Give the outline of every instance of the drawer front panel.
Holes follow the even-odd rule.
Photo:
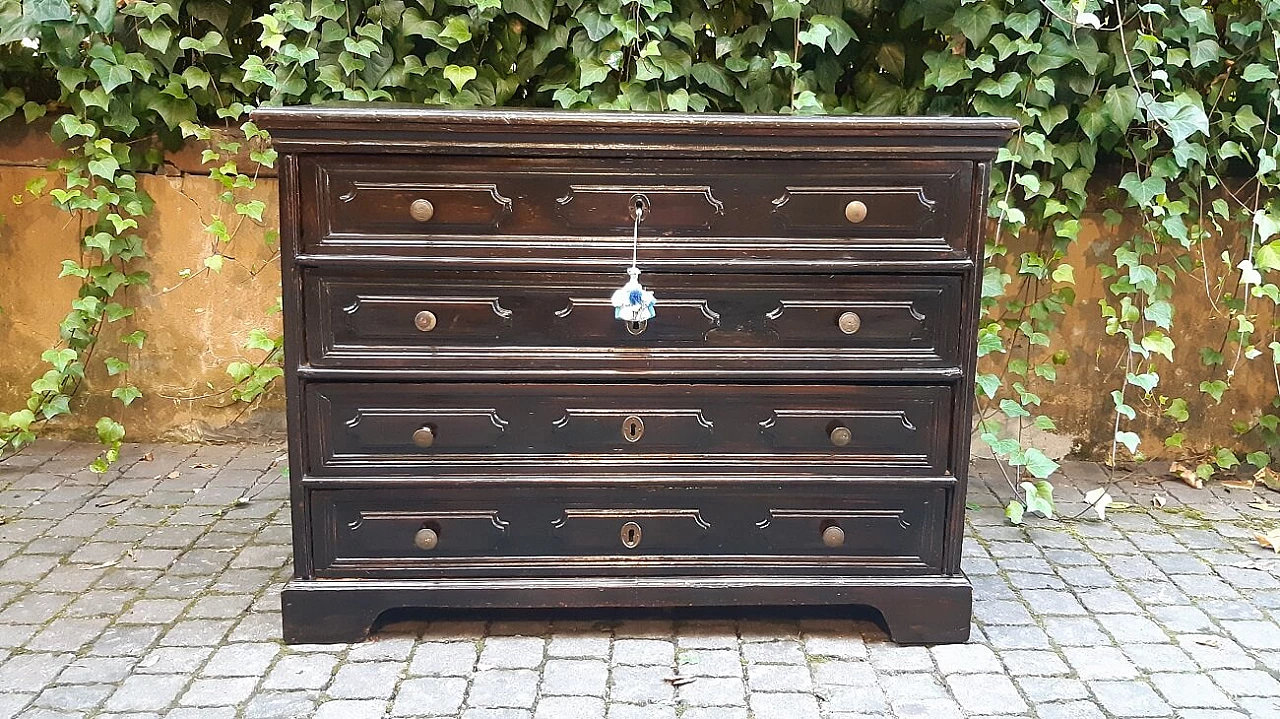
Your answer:
[[[639,158],[591,159],[454,157],[388,158],[375,164],[321,155],[302,161],[302,206],[315,209],[303,218],[304,253],[427,258],[444,262],[516,262],[540,258],[609,264],[629,255],[634,209],[639,201],[646,208],[640,231],[642,255],[648,265],[724,263],[728,257],[738,264],[785,259],[959,258],[970,253],[969,222],[974,176],[972,162],[957,160],[826,161],[822,160],[658,160]]]
[[[845,275],[821,282],[798,276],[646,274],[642,279],[658,298],[657,317],[641,325],[616,320],[610,296],[622,278],[604,273],[547,273],[534,276],[519,273],[427,272],[387,279],[374,274],[309,272],[304,313],[314,322],[308,336],[308,360],[313,367],[429,369],[434,373],[533,372],[575,370],[585,372],[718,372],[735,369],[782,373],[803,369],[886,369],[959,367],[960,276],[893,277],[872,275]]]
[[[610,471],[642,477],[662,472],[707,473],[784,469],[795,473],[941,475],[947,470],[952,392],[948,386],[791,386],[602,384],[386,384],[312,383],[306,388],[309,476],[370,476],[474,474],[501,470],[524,476]]]
[[[508,484],[500,488],[465,489],[420,487],[378,490],[314,490],[309,494],[318,574],[344,576],[546,573],[709,573],[755,566],[796,573],[868,571],[909,574],[939,571],[941,564],[941,532],[952,483],[944,482],[906,486],[858,481],[858,489],[797,481],[794,487],[780,485],[759,489],[662,486],[646,491],[622,487]]]

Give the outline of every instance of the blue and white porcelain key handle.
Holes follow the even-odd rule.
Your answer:
[[[633,257],[631,265],[627,270],[629,278],[625,284],[613,293],[611,302],[615,309],[615,318],[630,323],[646,322],[655,316],[656,300],[652,292],[645,290],[638,280],[641,272],[638,266],[638,233],[640,225],[648,211],[649,205],[647,197],[637,194],[632,197],[630,212],[633,218]]]

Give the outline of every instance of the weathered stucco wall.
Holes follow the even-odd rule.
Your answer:
[[[72,406],[80,409],[49,431],[74,435],[89,432],[99,416],[109,412],[125,421],[129,439],[199,440],[255,437],[283,431],[283,402],[277,392],[250,408],[218,392],[232,385],[225,367],[235,360],[260,361],[264,353],[242,348],[250,330],[259,326],[277,335],[281,318],[267,312],[279,296],[279,270],[274,247],[264,242],[264,230],[276,226],[276,179],[262,177],[253,191],[237,190],[241,202],[256,198],[268,203],[267,228],[246,219],[224,252],[236,260],[226,262],[221,274],[205,272],[183,282],[182,270],[199,271],[215,242],[203,228],[220,209],[229,226],[235,228],[235,213],[218,203],[219,184],[172,165],[171,174],[142,176],[140,186],[155,199],[155,210],[140,226],[149,257],[132,265],[151,274],[150,288],[132,288],[126,304],[138,308],[134,316],[109,325],[88,366],[87,389]],[[80,289],[77,277],[57,279],[63,259],[79,257],[80,228],[68,214],[53,207],[47,197],[12,204],[32,179],[46,175],[50,188],[59,187],[59,177],[43,169],[56,150],[36,132],[25,132],[7,122],[0,137],[0,169],[0,291],[0,347],[4,348],[0,371],[0,410],[22,407],[32,381],[46,369],[38,357],[58,340],[58,325]],[[108,377],[102,359],[113,354],[130,362],[129,380],[145,394],[125,411],[109,394],[119,378]],[[119,336],[143,328],[149,335],[141,352],[119,343]],[[188,164],[186,153],[174,161]]]
[[[141,184],[156,201],[155,212],[141,227],[150,257],[138,265],[152,274],[152,287],[133,290],[137,316],[111,326],[91,363],[88,388],[75,415],[52,428],[53,433],[85,434],[107,410],[126,421],[130,438],[191,440],[254,437],[283,431],[283,403],[278,391],[249,408],[218,392],[231,384],[225,367],[236,360],[259,361],[263,353],[241,347],[251,329],[260,327],[279,332],[279,316],[267,312],[279,296],[279,273],[273,247],[263,242],[264,227],[246,219],[226,253],[234,257],[219,275],[207,272],[183,282],[182,270],[199,270],[214,241],[203,229],[217,210],[219,186],[200,174],[196,150],[173,157],[168,174],[143,177]],[[38,129],[0,122],[0,263],[0,348],[0,411],[15,408],[25,399],[30,382],[43,371],[39,354],[57,341],[57,326],[79,289],[76,278],[57,279],[62,259],[78,257],[79,229],[68,215],[52,207],[47,198],[10,204],[31,179],[45,174],[54,188],[59,178],[43,169],[58,151]],[[1100,215],[1089,215],[1068,260],[1076,269],[1078,299],[1062,320],[1053,346],[1070,354],[1056,384],[1029,383],[1044,399],[1044,412],[1058,420],[1058,433],[1033,440],[1056,456],[1072,451],[1098,457],[1109,449],[1113,418],[1110,392],[1122,379],[1122,340],[1106,336],[1098,305],[1106,287],[1093,268],[1100,263],[1114,264],[1111,241],[1097,241],[1115,230],[1104,227]],[[1198,361],[1199,346],[1220,346],[1225,323],[1196,279],[1181,274],[1174,298],[1178,370],[1163,372],[1160,394],[1186,397],[1192,404],[1191,420],[1184,427],[1190,449],[1235,442],[1231,422],[1252,419],[1276,393],[1276,381],[1266,358],[1242,363],[1226,402],[1217,407],[1197,390],[1206,377]],[[101,359],[122,348],[116,337],[140,327],[150,334],[143,352],[129,351],[130,380],[145,393],[127,412],[107,396],[116,379],[107,377]],[[1127,425],[1144,436],[1143,450],[1154,455],[1174,426],[1168,420]],[[267,202],[266,227],[277,226],[276,181],[268,176],[249,195]],[[1222,247],[1213,247],[1203,255],[1220,270]],[[1132,392],[1128,400],[1142,411],[1140,399]],[[987,360],[987,372],[999,369]]]

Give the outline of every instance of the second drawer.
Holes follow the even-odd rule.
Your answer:
[[[949,386],[794,385],[502,384],[312,383],[306,389],[308,473],[314,476],[483,474],[487,472],[510,472],[538,476],[585,471],[626,473],[642,478],[663,472],[727,473],[763,470],[834,475],[909,474],[938,476],[947,471],[952,392]]]
[[[657,316],[644,324],[617,321],[609,297],[626,276],[618,274],[429,272],[394,276],[363,273],[309,272],[305,297],[308,363],[317,368],[393,369],[462,376],[498,373],[658,373],[695,374],[739,372],[770,374],[842,370],[935,370],[959,367],[961,276],[810,276],[645,274],[641,279],[658,297]]]

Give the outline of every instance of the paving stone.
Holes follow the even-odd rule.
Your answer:
[[[120,682],[131,673],[138,661],[130,657],[83,657],[69,664],[63,672],[59,674],[56,681],[60,684],[115,684]]]
[[[1173,707],[1233,708],[1235,705],[1220,689],[1211,682],[1209,676],[1187,673],[1159,673],[1151,675],[1150,680],[1155,687]]]
[[[196,679],[181,698],[180,704],[192,706],[226,706],[238,704],[247,700],[257,685],[258,679],[251,677]]]
[[[1159,643],[1172,641],[1167,632],[1159,625],[1141,614],[1101,614],[1096,618],[1121,646],[1133,643]]]
[[[280,650],[279,645],[267,643],[237,643],[224,646],[217,650],[202,671],[205,676],[246,677],[263,675]]]
[[[675,707],[670,707],[655,705],[642,705],[611,703],[608,707],[608,714],[607,719],[677,719]],[[681,717],[689,717],[692,710],[686,710]]]
[[[812,694],[786,693],[757,693],[753,692],[750,698],[750,708],[754,719],[819,719],[819,709],[817,700]]]
[[[733,678],[708,677],[698,679],[693,682],[680,686],[677,690],[677,695],[682,703],[692,706],[746,706],[744,683],[741,679]]]
[[[1095,702],[1085,701],[1068,702],[1044,704],[1037,705],[1036,710],[1039,719],[1107,719],[1105,715]]]
[[[542,675],[541,692],[545,695],[579,695],[603,697],[607,690],[609,667],[606,662],[598,660],[578,660],[555,659],[547,661],[543,668]]]
[[[966,711],[999,714],[1014,714],[1027,711],[1028,707],[1011,680],[1002,674],[958,674],[949,676],[946,680],[956,699]]]
[[[639,704],[672,702],[674,695],[674,687],[665,679],[673,674],[669,668],[661,667],[642,667],[616,666],[611,669],[609,697],[611,701]]]
[[[599,719],[605,715],[604,703],[602,699],[592,697],[570,696],[549,696],[538,700],[534,715],[534,719]]]
[[[13,656],[0,665],[0,692],[22,692],[40,688],[49,683],[69,665],[75,657],[68,653],[30,653]]]
[[[382,719],[385,715],[387,708],[387,702],[376,700],[331,700],[319,705],[313,719]]]
[[[868,657],[868,651],[864,640],[858,635],[827,633],[810,633],[805,635],[804,642],[804,650],[808,655],[823,657],[835,657],[845,659],[860,659]]]
[[[340,667],[327,691],[330,697],[348,699],[386,699],[392,696],[396,682],[404,668],[398,663],[380,662],[378,663],[355,663]]]
[[[553,635],[548,642],[546,652],[548,657],[584,658],[582,657],[607,658],[609,654],[611,639],[607,636],[557,636]]]
[[[677,663],[679,673],[686,676],[706,676],[741,677],[744,670],[743,658],[737,647],[733,649],[685,649],[677,652]]]
[[[1232,696],[1243,697],[1255,696],[1264,697],[1280,697],[1280,682],[1274,674],[1259,670],[1245,670],[1238,669],[1215,671],[1208,673],[1216,684]]]
[[[1027,697],[1033,697],[1036,702],[1045,702],[1075,700],[1086,699],[1090,693],[1084,683],[1076,679],[1056,677],[1051,678],[1041,677],[1026,677],[1017,679],[1018,685]]]
[[[466,679],[455,677],[431,677],[406,680],[399,688],[392,710],[392,716],[456,716],[463,703],[467,685]]]
[[[1176,638],[1180,647],[1191,656],[1194,662],[1203,669],[1220,669],[1233,668],[1250,669],[1255,667],[1256,662],[1247,655],[1240,646],[1226,637],[1204,634],[1183,634]]]
[[[89,711],[98,707],[113,691],[112,686],[100,684],[81,684],[73,685],[54,686],[44,690],[37,698],[35,702],[35,706],[67,711]]]
[[[536,671],[522,669],[510,670],[489,669],[478,671],[474,676],[472,687],[467,699],[468,706],[477,707],[500,708],[504,707],[525,708],[532,708],[536,697],[539,675]]]
[[[1002,667],[994,652],[987,646],[979,644],[953,644],[932,647],[933,658],[942,674],[967,673],[989,673],[1002,671]]]
[[[257,693],[247,704],[244,711],[244,719],[308,719],[316,713],[316,698],[312,693],[298,691],[286,692],[269,692]]]
[[[1145,672],[1166,671],[1185,671],[1189,668],[1194,666],[1192,659],[1180,648],[1171,644],[1126,644],[1120,648],[1132,662],[1140,669]]]
[[[788,664],[803,665],[806,661],[805,656],[797,642],[791,641],[780,641],[776,642],[760,642],[744,644],[742,648],[743,657],[750,664]]]
[[[631,665],[655,665],[668,666],[672,665],[675,659],[675,647],[672,641],[656,639],[618,639],[613,642],[612,660],[614,664]]]
[[[1002,653],[1000,657],[1009,673],[1014,676],[1051,676],[1068,674],[1072,671],[1057,653],[1044,650],[1010,650]]]
[[[1088,684],[1105,710],[1117,717],[1160,717],[1172,715],[1172,709],[1148,684],[1138,681],[1095,681]]]
[[[1280,649],[1280,626],[1273,621],[1223,621],[1222,626],[1243,646],[1254,649]]]
[[[813,683],[809,667],[801,665],[760,664],[748,666],[748,686],[753,694],[760,692],[807,692],[812,689]]]
[[[871,665],[863,662],[829,661],[812,666],[813,678],[820,685],[831,686],[874,687],[877,683],[877,673]]]
[[[542,665],[545,640],[540,637],[512,636],[494,636],[485,638],[484,648],[479,657],[479,669],[504,668],[533,668]]]
[[[326,654],[296,654],[283,656],[271,670],[264,681],[263,687],[270,689],[293,690],[318,690],[324,688],[332,677],[338,661],[336,657]]]
[[[161,710],[171,705],[188,683],[188,677],[180,675],[133,675],[125,679],[105,703],[104,708],[111,711],[140,711]]]
[[[477,660],[477,650],[474,642],[423,642],[418,644],[409,668],[409,674],[414,675],[445,676],[464,676],[472,672]]]

